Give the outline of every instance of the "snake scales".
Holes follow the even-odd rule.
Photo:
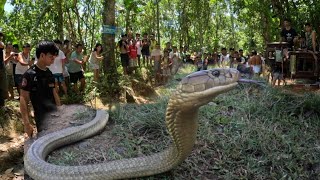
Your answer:
[[[224,93],[232,89],[238,84],[239,76],[239,72],[234,69],[211,69],[213,70],[202,71],[194,73],[182,79],[176,90],[172,95],[168,103],[166,114],[166,123],[169,133],[173,140],[173,144],[162,152],[150,156],[119,160],[99,164],[80,166],[60,166],[47,163],[45,159],[48,154],[55,149],[91,136],[95,134],[104,128],[108,120],[108,114],[104,111],[98,110],[94,119],[90,122],[81,126],[68,128],[54,133],[49,134],[40,138],[32,144],[25,155],[24,162],[25,169],[28,175],[37,180],[56,180],[60,179],[65,180],[78,180],[83,179],[87,180],[108,179],[118,179],[147,176],[165,172],[179,165],[191,152],[196,139],[196,134],[198,123],[198,111],[199,107],[206,104],[219,94]]]

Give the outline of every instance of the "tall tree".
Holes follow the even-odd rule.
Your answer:
[[[118,93],[116,88],[114,88],[119,86],[118,81],[118,76],[116,63],[115,58],[115,47],[116,49],[115,40],[115,34],[109,33],[103,33],[102,38],[103,46],[106,51],[106,53],[103,62],[103,66],[105,77],[109,86],[109,87],[113,87],[113,89],[117,92],[110,92],[113,93]],[[102,16],[103,25],[106,25],[110,27],[115,27],[115,0],[104,0],[103,3],[103,18]]]

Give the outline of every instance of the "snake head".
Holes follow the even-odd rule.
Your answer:
[[[240,74],[238,70],[230,68],[216,68],[212,69],[203,71],[199,71],[191,74],[182,79],[180,83],[177,88],[177,92],[180,94],[180,98],[183,98],[184,100],[183,106],[187,106],[196,107],[203,105],[209,102],[216,96],[222,93],[224,93],[234,88],[238,84],[237,81],[239,80]]]

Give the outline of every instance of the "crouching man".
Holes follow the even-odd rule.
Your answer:
[[[53,111],[57,110],[57,106],[60,106],[60,100],[56,90],[55,89],[55,81],[54,77],[52,73],[47,67],[53,63],[55,58],[58,54],[59,50],[57,46],[53,42],[47,41],[41,41],[36,48],[36,55],[38,59],[37,63],[29,68],[23,75],[21,92],[20,95],[20,108],[24,125],[25,131],[30,138],[33,134],[33,127],[30,123],[29,118],[28,104],[30,99],[34,110],[34,116],[36,124],[37,130],[39,133],[42,129],[42,124],[47,114]]]

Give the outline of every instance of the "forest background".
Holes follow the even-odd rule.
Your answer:
[[[224,47],[237,49],[241,48],[248,52],[254,49],[263,52],[268,42],[276,41],[280,39],[281,24],[285,18],[291,18],[293,26],[299,34],[303,34],[303,27],[306,22],[310,22],[316,30],[320,30],[319,26],[320,8],[320,1],[310,0],[213,0],[89,0],[10,0],[0,0],[0,27],[6,36],[5,40],[22,45],[27,42],[34,46],[41,39],[69,39],[74,44],[81,41],[85,46],[84,53],[88,55],[98,41],[102,43],[106,52],[104,63],[104,70],[112,75],[116,70],[116,58],[115,43],[122,33],[155,33],[163,47],[165,42],[169,41],[178,47],[185,46],[191,51],[199,51],[203,49],[211,53],[214,47],[219,48]],[[107,25],[117,28],[117,34],[108,34],[102,33],[103,25]],[[5,12],[5,5],[11,9]]]

